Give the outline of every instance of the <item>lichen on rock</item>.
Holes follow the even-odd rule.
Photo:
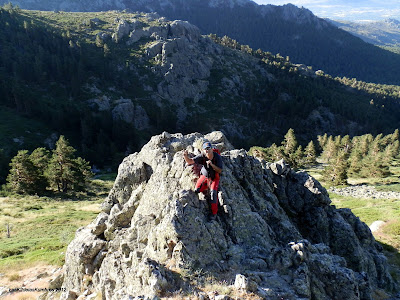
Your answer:
[[[231,275],[236,288],[253,292],[266,299],[280,297],[288,299],[372,299],[373,289],[384,289],[389,292],[395,291],[397,287],[389,272],[386,260],[367,226],[352,214],[350,210],[340,210],[331,205],[327,191],[313,178],[304,172],[294,172],[283,161],[271,164],[248,155],[246,151],[234,149],[222,133],[217,131],[206,135],[195,133],[186,135],[163,133],[154,137],[137,153],[130,155],[121,163],[115,183],[103,205],[103,211],[90,225],[77,231],[76,236],[69,246],[66,256],[63,288],[69,292],[63,294],[62,299],[67,299],[72,290],[77,296],[84,291],[101,292],[105,299],[164,296],[184,288],[183,271],[204,270],[216,277]],[[218,218],[214,221],[206,220],[209,209],[205,196],[194,193],[193,189],[196,177],[183,159],[183,149],[196,154],[203,140],[209,140],[220,149],[224,164],[220,185]],[[91,276],[90,284],[84,281],[84,276]]]

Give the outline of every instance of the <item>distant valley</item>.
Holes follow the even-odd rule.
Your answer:
[[[369,43],[374,44],[380,46],[385,46],[395,48],[400,48],[400,21],[395,19],[387,19],[382,21],[360,22],[336,21],[328,20],[333,24],[338,27],[351,33]]]

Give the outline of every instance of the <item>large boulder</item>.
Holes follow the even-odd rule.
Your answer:
[[[182,279],[182,271],[195,273],[199,270],[206,271],[217,278],[230,277],[236,288],[253,292],[266,299],[372,299],[373,290],[380,289],[392,292],[397,288],[388,271],[388,265],[368,227],[346,209],[337,209],[332,205],[327,192],[314,178],[303,172],[294,172],[283,161],[272,165],[248,155],[246,151],[234,149],[221,132],[213,132],[207,135],[197,133],[186,135],[165,133],[153,137],[139,152],[126,157],[120,165],[115,183],[102,207],[103,211],[90,225],[77,231],[76,236],[69,246],[66,256],[63,288],[67,291],[62,296],[62,300],[76,294],[101,292],[105,299],[136,299],[160,297],[188,287]],[[219,195],[219,210],[217,220],[211,222],[206,219],[209,209],[205,196],[194,193],[193,188],[196,178],[190,167],[186,166],[183,155],[185,149],[194,154],[198,152],[203,140],[209,140],[221,150],[224,163]]]

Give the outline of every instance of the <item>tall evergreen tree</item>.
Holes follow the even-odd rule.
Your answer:
[[[298,144],[294,131],[292,128],[290,128],[284,137],[284,141],[282,143],[283,148],[285,156],[289,156],[289,154],[293,153],[297,150]]]
[[[80,157],[77,157],[75,161],[75,165],[76,169],[75,176],[73,183],[73,189],[76,191],[83,191],[85,188],[89,179],[93,174],[92,175],[91,168],[89,162],[84,159]]]
[[[38,187],[41,191],[45,191],[49,184],[45,173],[46,170],[50,160],[50,151],[42,147],[38,148],[36,148],[30,155],[29,157],[36,169],[38,174],[38,178],[37,183]]]
[[[322,152],[323,148],[324,149],[328,139],[328,136],[326,132],[325,134],[321,136],[322,135],[318,135],[317,139],[318,141],[319,146]]]
[[[374,139],[370,147],[370,150],[369,154],[374,156],[381,152],[382,152],[384,143],[382,139],[383,134],[378,134]]]
[[[289,160],[293,168],[298,168],[303,166],[304,165],[303,158],[304,160],[304,155],[303,150],[301,145],[299,145],[294,153],[293,153],[289,155]]]
[[[45,169],[46,169],[51,157],[50,151],[43,147],[38,147],[40,148],[36,148],[30,155],[30,158],[33,164],[38,168],[42,170],[43,173]]]
[[[330,162],[335,156],[336,158],[338,148],[337,147],[332,136],[329,136],[328,140],[327,141],[323,150],[322,157],[328,162]]]
[[[368,155],[363,161],[363,167],[360,171],[360,175],[363,177],[368,177],[383,178],[389,175],[390,175],[389,165],[383,156],[383,152],[375,155]]]
[[[305,163],[308,165],[313,165],[317,163],[316,158],[317,156],[315,146],[313,141],[311,140],[306,147],[304,151],[304,153]]]
[[[288,163],[294,168],[298,168],[301,164],[301,160],[303,159],[303,152],[302,147],[298,145],[297,139],[295,135],[294,131],[291,127],[284,137],[284,139],[282,142],[282,151],[283,157],[286,161]]]
[[[398,157],[400,149],[400,142],[399,140],[395,140],[392,145],[391,150],[391,154],[393,159]]]
[[[370,147],[371,144],[374,139],[372,135],[371,134],[367,134],[360,137],[359,146],[359,150],[361,154],[363,157],[367,155],[369,151]]]
[[[324,174],[324,178],[328,181],[335,185],[346,184],[347,184],[347,180],[348,176],[347,172],[348,168],[348,155],[349,154],[342,150],[340,151],[339,151],[337,155],[332,161],[325,169]]]
[[[392,135],[392,140],[393,144],[397,139],[398,142],[399,138],[399,129],[395,129],[395,130]]]
[[[337,148],[338,150],[341,146],[341,144],[342,138],[339,134],[338,136],[333,137],[335,145]]]
[[[64,136],[60,136],[59,140],[56,143],[56,149],[54,150],[48,166],[46,174],[51,186],[55,188],[60,192],[66,192],[71,189],[79,191],[86,182],[91,174],[89,164],[84,160],[80,158],[76,159],[74,155],[76,151],[69,143]]]
[[[382,151],[383,157],[383,159],[386,164],[390,165],[394,158],[395,159],[397,157],[399,149],[399,141],[396,141],[395,143],[387,145],[383,152]]]
[[[358,148],[354,149],[353,150],[349,158],[349,163],[348,174],[352,176],[357,177],[359,176],[359,173],[362,168],[363,164],[363,157],[361,154],[361,153]]]
[[[10,165],[10,172],[7,178],[8,186],[11,190],[17,193],[24,194],[32,194],[37,193],[42,191],[43,186],[39,184],[41,178],[37,169],[32,162],[29,155],[27,150],[20,150],[14,158],[12,158]]]
[[[349,135],[344,136],[341,140],[340,145],[341,149],[347,153],[351,153],[352,145],[352,143]]]
[[[278,147],[274,142],[269,149],[270,156],[270,160],[273,161],[278,161],[285,157],[282,147]]]

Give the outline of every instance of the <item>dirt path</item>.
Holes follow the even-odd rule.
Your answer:
[[[57,266],[45,265],[39,265],[28,269],[18,270],[11,270],[0,274],[0,300],[22,299],[27,300],[35,299],[49,287],[49,281],[57,277],[61,272],[61,268]]]

